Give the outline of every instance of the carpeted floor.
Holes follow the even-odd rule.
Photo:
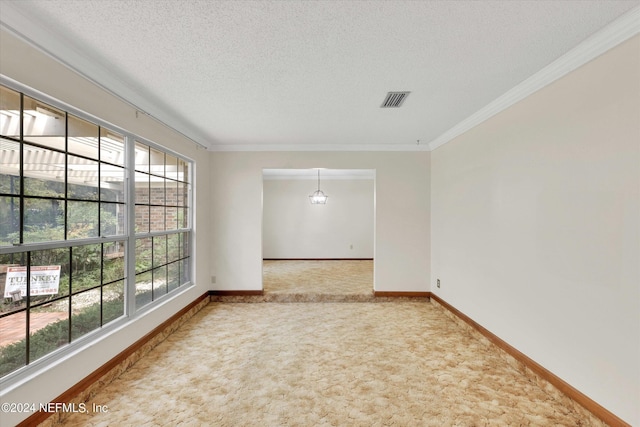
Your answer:
[[[373,291],[373,260],[264,260],[263,265],[263,284],[265,293],[281,295],[286,294],[314,294],[337,295],[370,295]]]
[[[426,301],[397,300],[392,302],[323,302],[319,295],[313,303],[276,302],[257,304],[212,302],[112,383],[104,387],[88,404],[108,405],[107,413],[74,414],[65,421],[68,426],[483,426],[583,426],[596,424],[561,403],[507,363],[496,348],[483,343],[447,317],[442,309]]]

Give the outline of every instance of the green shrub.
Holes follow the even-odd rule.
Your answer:
[[[30,362],[52,352],[68,343],[69,334],[68,318],[52,323],[32,334],[29,339]],[[100,327],[100,302],[85,308],[81,313],[71,316],[71,335],[74,340]],[[24,366],[26,361],[26,339],[0,348],[0,377]],[[109,301],[104,301],[102,305],[103,309],[102,315],[104,324],[120,317],[124,314],[124,298],[117,298]],[[147,292],[149,301],[151,300],[151,292]],[[147,298],[146,295],[140,298]]]

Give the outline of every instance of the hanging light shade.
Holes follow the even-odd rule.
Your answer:
[[[316,191],[310,195],[309,196],[309,197],[311,204],[326,204],[328,196],[323,193],[320,189],[320,170],[318,170],[318,187],[317,191]]]

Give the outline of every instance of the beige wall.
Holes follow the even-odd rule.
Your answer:
[[[635,425],[640,425],[640,187],[640,39],[638,35],[447,144],[432,152],[432,284],[439,277],[442,288],[432,287],[432,291],[614,413]]]
[[[401,153],[394,152],[215,152],[211,155],[211,190],[212,206],[211,217],[212,233],[211,274],[216,276],[215,290],[258,290],[262,288],[262,169],[299,169],[319,167],[334,169],[376,169],[375,220],[375,259],[374,286],[377,291],[429,291],[429,238],[429,170],[430,152]]]
[[[311,204],[307,196],[317,189],[317,179],[274,179],[263,181],[263,258],[277,258],[281,259],[294,258],[373,258],[374,252],[374,179],[321,179],[321,188],[329,197],[326,204]]]
[[[204,188],[209,180],[208,163],[203,165],[197,160],[203,157],[204,150],[196,149],[195,145],[144,115],[136,117],[135,110],[109,95],[59,64],[3,31],[0,35],[0,73],[34,89],[154,142],[195,160],[195,183]],[[5,402],[33,402],[37,404],[49,402],[150,331],[158,325],[209,289],[208,267],[209,241],[210,230],[207,216],[209,192],[197,190],[196,233],[195,243],[196,257],[195,286],[178,295],[88,347],[61,360],[54,368],[36,373],[27,381],[12,387],[4,387],[0,392],[0,401]],[[2,425],[13,425],[30,414],[10,414],[2,413]]]

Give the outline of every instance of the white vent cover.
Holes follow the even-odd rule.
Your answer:
[[[408,96],[410,92],[406,91],[407,92],[388,92],[380,108],[398,108],[402,105],[404,101]]]

